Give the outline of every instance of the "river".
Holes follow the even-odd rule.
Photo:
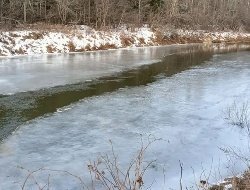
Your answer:
[[[225,112],[226,108],[236,102],[242,103],[248,101],[250,96],[250,55],[248,50],[225,53],[206,49],[201,45],[190,45],[129,49],[80,54],[32,56],[0,59],[0,104],[1,108],[0,117],[0,137],[2,141],[0,145],[0,189],[20,189],[28,173],[19,167],[34,170],[44,167],[53,170],[64,170],[84,178],[88,182],[88,175],[87,166],[88,162],[103,154],[111,152],[110,139],[123,169],[125,169],[140,147],[141,137],[146,144],[147,137],[161,139],[153,143],[146,152],[145,161],[157,160],[147,171],[144,179],[145,187],[151,186],[152,189],[179,189],[180,169],[179,162],[183,163],[183,185],[192,186],[195,182],[194,175],[198,181],[201,174],[219,172],[219,176],[211,176],[212,180],[242,171],[244,166],[237,164],[227,169],[228,159],[219,147],[243,147],[248,144],[244,131],[229,125],[225,119]],[[51,172],[51,185],[58,189],[80,189],[80,184],[71,176]],[[47,172],[38,172],[35,176],[41,184],[49,177]],[[37,187],[32,179],[27,182],[27,188]]]

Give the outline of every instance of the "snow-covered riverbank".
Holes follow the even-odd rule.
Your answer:
[[[6,31],[0,32],[0,56],[28,55],[50,53],[60,53],[79,52],[112,49],[131,47],[135,47],[152,46],[172,44],[201,43],[243,43],[250,42],[250,33],[234,32],[218,32],[196,31],[186,31],[182,30],[168,31],[155,30],[145,27],[133,30],[125,28],[117,30],[107,31],[98,31],[86,26],[78,26],[68,30],[57,31],[49,30],[51,31],[34,30]]]

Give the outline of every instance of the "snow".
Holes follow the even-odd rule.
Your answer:
[[[202,42],[225,42],[235,40],[250,38],[250,33],[228,32],[215,32],[197,31],[177,30],[173,32],[172,31],[168,32],[154,31],[146,26],[136,29],[132,31],[124,27],[115,30],[105,31],[97,31],[87,26],[84,25],[76,27],[74,30],[61,32],[49,31],[22,31],[0,32],[0,56],[8,56],[28,54],[29,55],[49,53],[59,53],[80,52],[92,50],[116,48],[147,46],[158,45],[163,43],[162,39],[158,39],[157,34],[161,33],[166,38],[171,38],[172,34],[184,39],[189,38],[194,38],[198,39]],[[130,43],[124,43],[127,39]],[[175,43],[172,40],[171,43]]]
[[[132,33],[123,30],[116,32],[106,32],[96,31],[92,29],[80,28],[82,29],[77,30],[72,33],[52,32],[29,31],[7,32],[2,32],[0,35],[0,54],[7,56],[23,54],[29,54],[29,55],[45,53],[52,53],[48,48],[52,49],[53,53],[67,53],[71,51],[69,47],[71,43],[75,47],[75,51],[79,51],[92,50],[98,49],[102,46],[108,45],[112,45],[117,48],[123,47],[121,40],[121,37],[124,35],[135,40],[134,46],[139,46],[140,38],[144,38],[147,45],[154,36],[153,32],[146,28],[142,28],[137,31],[139,32]]]
[[[195,31],[191,30],[178,30],[177,33],[178,34],[182,37],[198,37],[200,40],[205,41],[208,39],[209,39],[212,41],[216,41],[225,42],[233,40],[237,40],[241,38],[246,38],[246,39],[250,37],[250,33],[234,32],[230,31],[226,32],[211,32],[199,30]]]

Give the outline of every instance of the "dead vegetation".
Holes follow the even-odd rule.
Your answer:
[[[133,37],[124,35],[121,35],[120,37],[122,46],[124,47],[128,47],[134,44],[135,43],[135,39]]]
[[[19,49],[15,50],[15,53],[19,55],[22,55],[26,53],[21,47]]]
[[[116,45],[115,44],[105,43],[106,44],[101,44],[98,48],[98,50],[104,50],[113,49],[117,49]]]
[[[135,47],[147,46],[164,45],[177,44],[200,43],[211,44],[215,43],[220,44],[250,44],[250,36],[242,33],[227,33],[228,36],[221,36],[216,33],[212,33],[204,31],[197,32],[193,31],[182,31],[176,30],[143,28],[142,33],[145,29],[146,33],[151,35],[150,37],[146,36],[146,37],[141,36],[140,29],[136,28],[139,32],[132,33],[128,31],[126,33],[121,30],[117,32],[113,30],[115,36],[116,34],[120,38],[113,38],[110,41],[112,31],[107,32],[105,31],[95,31],[94,29],[88,34],[80,30],[76,30],[67,31],[67,33],[61,32],[57,33],[53,33],[38,31],[27,31],[23,33],[13,32],[2,32],[0,36],[0,40],[3,44],[3,50],[7,49],[3,55],[14,55],[29,52],[33,53],[33,49],[40,49],[37,53],[46,53],[63,52],[61,53],[90,51],[114,49],[125,47],[137,46]],[[90,41],[90,44],[82,44],[82,47],[78,47],[78,42],[82,43],[81,40]],[[61,38],[66,42],[61,44],[60,39]],[[47,45],[48,38],[51,42],[50,45]],[[78,41],[72,40],[76,36]],[[22,44],[22,51],[20,48],[20,44]],[[44,46],[44,48],[38,47],[40,46]],[[31,51],[27,51],[28,47]],[[235,38],[231,36],[236,36]]]
[[[86,25],[100,29],[107,29],[119,27],[125,24],[138,27],[148,23],[151,26],[170,26],[173,28],[216,30],[224,30],[228,29],[240,31],[249,30],[250,21],[249,0],[221,0],[217,1],[211,0],[101,0],[76,0],[72,1],[68,0],[43,0],[35,1],[27,0],[23,1],[15,0],[10,1],[6,0],[0,0],[0,25],[2,29],[7,28],[7,29],[24,28],[50,29],[50,24],[56,24],[59,31],[68,30],[63,25],[67,24],[68,26],[81,25]]]
[[[24,41],[25,40],[28,39],[39,40],[37,39],[42,39],[44,36],[42,32],[31,32],[27,35],[23,36]]]
[[[48,53],[52,53],[56,52],[56,48],[51,45],[50,45],[46,46],[46,48]]]
[[[69,52],[76,52],[76,48],[73,42],[71,41],[70,41],[67,46],[68,46]]]
[[[229,123],[230,124],[239,127],[243,129],[246,129],[248,135],[250,135],[250,108],[248,102],[240,103],[235,102],[230,106],[229,106],[225,112],[226,114],[226,118],[225,118]]]
[[[250,159],[248,155],[247,156],[241,152],[240,148],[230,147],[226,147],[224,148],[219,148],[229,157],[230,161],[233,158],[242,163],[246,166],[247,170],[240,176],[235,176],[228,178],[224,179],[224,181],[217,185],[212,185],[214,186],[209,187],[209,190],[223,190],[227,189],[236,190],[249,190],[250,188]],[[240,103],[234,102],[232,105],[227,108],[225,112],[226,118],[225,118],[230,125],[238,127],[245,130],[248,138],[250,138],[249,127],[249,117],[250,119],[248,102]],[[250,153],[250,150],[248,146],[248,150]]]
[[[131,190],[137,190],[141,189],[144,183],[143,179],[144,175],[148,168],[154,161],[152,161],[144,165],[144,158],[145,152],[148,148],[154,141],[150,141],[145,146],[142,141],[141,147],[136,156],[130,163],[127,170],[123,171],[119,165],[118,155],[117,157],[112,146],[112,156],[108,155],[101,156],[97,161],[91,162],[88,166],[91,175],[93,180],[92,186],[94,187],[96,186],[94,182],[99,182],[104,189],[117,190],[122,190],[126,189]],[[112,143],[110,140],[111,144],[112,145]]]
[[[91,47],[89,43],[88,45],[85,46],[85,50],[87,51],[91,51]]]
[[[0,56],[4,56],[3,52],[2,51],[1,49],[0,51]]]
[[[161,139],[152,139],[148,138],[148,140],[145,144],[141,139],[141,146],[137,153],[135,157],[125,169],[120,166],[119,159],[115,152],[112,142],[111,140],[110,142],[112,150],[110,154],[106,154],[101,156],[95,161],[90,161],[87,167],[90,175],[91,183],[86,183],[83,178],[70,172],[62,170],[57,170],[45,168],[40,168],[36,170],[31,171],[21,167],[18,168],[27,173],[27,174],[21,186],[21,190],[30,189],[30,185],[35,189],[41,190],[45,189],[47,190],[54,189],[53,185],[52,180],[53,175],[65,175],[75,179],[82,189],[93,190],[97,189],[118,190],[139,190],[143,188],[144,182],[144,176],[148,169],[155,161],[145,162],[144,158],[146,150],[156,141]],[[44,173],[48,176],[46,181],[40,180],[37,176],[42,173]]]

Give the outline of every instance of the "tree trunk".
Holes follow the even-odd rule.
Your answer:
[[[27,21],[27,1],[25,0],[23,4],[24,10],[23,9],[24,13],[23,12],[24,15],[24,23],[28,22]]]
[[[141,0],[138,0],[138,24],[140,27],[141,21]]]
[[[91,0],[89,0],[88,3],[88,25],[92,24],[91,23]]]
[[[3,12],[4,6],[3,8],[4,3],[3,0],[1,0],[0,9],[0,19],[1,23],[3,20]]]

